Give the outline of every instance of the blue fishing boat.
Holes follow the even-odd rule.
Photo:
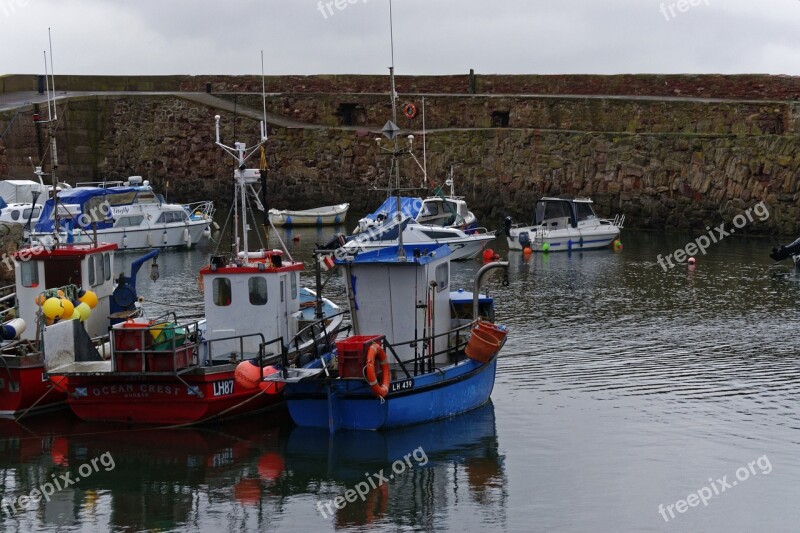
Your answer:
[[[336,343],[337,364],[335,368],[309,370],[288,368],[265,379],[286,383],[285,394],[291,418],[301,427],[323,427],[332,432],[342,429],[377,430],[406,426],[451,417],[474,409],[488,402],[494,385],[498,352],[505,343],[506,329],[487,320],[493,316],[493,302],[478,293],[483,276],[495,268],[508,268],[508,262],[489,263],[478,271],[473,293],[450,292],[450,249],[446,246],[430,249],[414,246],[395,246],[338,259],[346,285],[354,335]],[[472,320],[466,320],[456,310],[472,299]],[[482,307],[486,316],[479,316]]]

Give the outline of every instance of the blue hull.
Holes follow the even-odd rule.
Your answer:
[[[456,364],[438,369],[434,372],[416,376],[411,380],[397,380],[393,382],[384,401],[374,396],[366,382],[360,379],[313,379],[287,384],[284,391],[289,411],[295,423],[302,427],[328,428],[332,432],[341,429],[366,430],[378,430],[412,425],[450,417],[478,408],[489,400],[495,381],[497,356],[485,364],[466,359]]]

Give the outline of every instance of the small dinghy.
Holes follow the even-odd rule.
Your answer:
[[[344,222],[349,207],[349,203],[343,203],[341,204],[321,207],[312,209],[295,211],[291,210],[285,210],[269,209],[269,219],[272,225],[277,226],[295,227],[298,226],[315,226],[338,225]]]

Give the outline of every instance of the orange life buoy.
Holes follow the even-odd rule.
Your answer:
[[[417,107],[412,103],[407,103],[403,105],[402,111],[404,115],[407,119],[412,119],[416,117],[417,113]]]
[[[366,358],[366,379],[371,388],[372,392],[379,398],[384,398],[388,392],[390,380],[390,375],[388,358],[385,352],[379,343],[373,343],[368,350]],[[377,355],[381,366],[381,383],[378,383],[376,372],[375,359]]]

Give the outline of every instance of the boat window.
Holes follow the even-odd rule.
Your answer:
[[[109,253],[105,253],[103,258],[104,262],[105,272],[105,280],[108,281],[111,279],[111,260],[110,255]]]
[[[21,263],[20,272],[21,270],[21,282],[23,287],[35,287],[39,285],[38,266],[38,262],[29,260]]]
[[[285,284],[284,280],[281,280],[280,283],[280,296],[281,302],[282,304],[285,300],[284,292],[285,290]]]
[[[263,277],[253,277],[248,280],[249,301],[253,305],[259,306],[267,304],[268,300],[267,283],[266,279]]]
[[[568,219],[570,216],[570,211],[567,202],[562,202],[547,202],[545,210],[545,220],[567,217]]]
[[[213,300],[215,305],[223,307],[231,305],[232,298],[231,281],[227,278],[217,278],[213,280]]]
[[[12,210],[11,212],[11,216],[12,220],[16,221],[19,220],[20,216],[20,211],[18,210]]]
[[[424,215],[427,216],[437,215],[439,211],[438,205],[434,203],[425,203],[425,210]]]
[[[89,256],[88,261],[88,269],[89,283],[91,286],[95,286],[95,260],[94,256]]]
[[[436,267],[435,271],[437,288],[437,292],[441,292],[447,289],[449,285],[449,266],[446,262]]]
[[[596,215],[593,210],[589,203],[580,202],[576,202],[577,217],[578,221],[589,220],[596,218]]]
[[[31,218],[34,219],[38,218],[40,213],[41,208],[38,207],[34,209],[28,208],[24,209],[23,213],[22,218],[26,221]],[[33,210],[33,214],[31,214],[32,212]]]
[[[291,275],[291,296],[292,300],[296,300],[298,296],[298,278],[297,280],[298,275],[299,274],[295,273]]]
[[[137,216],[126,216],[118,218],[115,227],[132,227],[141,225],[144,218],[141,214]]]
[[[102,284],[105,278],[105,263],[102,256],[98,256],[96,262],[96,286]],[[95,283],[92,283],[94,287]]]
[[[176,212],[176,219],[179,221],[185,221],[188,217],[187,213],[183,211],[178,211],[180,212]]]
[[[177,212],[168,212],[163,212],[156,223],[170,223],[183,221],[186,215],[184,211]],[[182,214],[184,218],[181,217]]]

